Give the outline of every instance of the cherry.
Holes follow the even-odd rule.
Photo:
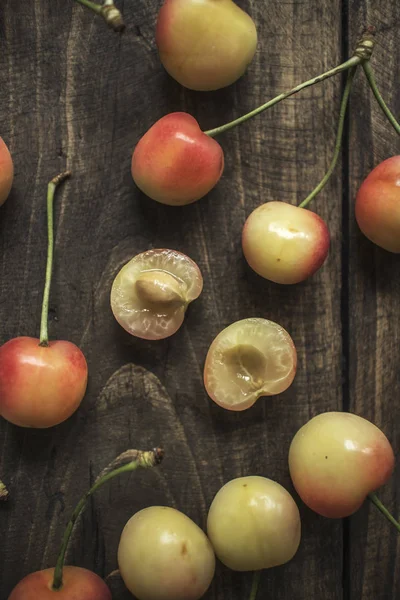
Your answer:
[[[64,566],[65,556],[72,532],[76,521],[84,509],[88,500],[94,492],[111,479],[124,473],[132,472],[139,468],[149,468],[157,466],[163,460],[163,451],[158,448],[151,451],[128,450],[117,457],[102,471],[91,488],[81,499],[74,510],[70,520],[67,525],[62,542],[57,562],[56,567],[35,572],[28,575],[20,581],[11,593],[8,600],[111,600],[111,593],[108,587],[101,578],[89,570],[71,566]]]
[[[76,345],[67,341],[48,342],[48,307],[52,270],[54,241],[53,230],[53,204],[56,187],[71,174],[63,173],[52,180],[48,187],[47,207],[48,215],[48,234],[49,238],[45,288],[43,298],[40,339],[28,337],[17,337],[0,346],[0,415],[13,424],[25,427],[46,428],[59,424],[70,416],[77,409],[85,394],[87,383],[87,365],[84,355]]]
[[[141,139],[135,148],[132,159],[132,175],[135,182],[140,189],[152,199],[164,204],[175,206],[187,205],[199,199],[208,193],[218,182],[222,174],[224,166],[224,157],[222,148],[217,142],[202,132],[197,121],[187,113],[177,112],[165,116],[156,122]]]
[[[357,222],[361,230],[367,238],[380,247],[392,253],[400,253],[400,154],[384,161],[374,168],[361,185],[356,198],[355,213]]]
[[[152,506],[139,511],[127,522],[122,533],[118,550],[118,562],[121,576],[130,592],[139,600],[197,600],[202,597],[209,587],[213,578],[215,569],[215,555],[207,536],[191,519],[179,511],[168,507]]]
[[[254,210],[248,218],[244,226],[242,236],[242,245],[245,258],[252,269],[261,276],[274,282],[284,284],[293,284],[301,282],[316,272],[324,262],[328,253],[330,240],[329,231],[324,221],[315,213],[303,208],[277,201],[263,204]]]
[[[161,61],[170,75],[185,87],[200,91],[215,90],[230,85],[242,76],[255,54],[257,43],[257,33],[255,25],[250,16],[230,0],[166,0],[159,12],[157,24],[156,39]]]
[[[10,192],[12,185],[14,172],[13,163],[10,153],[7,146],[0,136],[0,206],[4,203],[8,196]]]
[[[209,509],[207,524],[207,532],[219,560],[228,567],[237,571],[247,571],[265,569],[284,564],[293,558],[299,546],[301,534],[301,525],[299,511],[290,493],[278,483],[267,478],[256,476],[236,478],[223,486],[216,495]]]
[[[392,447],[383,432],[367,420],[357,415],[345,412],[327,412],[314,417],[300,429],[294,437],[289,450],[289,467],[294,486],[305,504],[314,511],[325,517],[336,518],[346,517],[357,511],[369,494],[387,482],[391,475],[394,467],[394,456]]]

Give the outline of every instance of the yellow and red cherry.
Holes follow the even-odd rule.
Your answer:
[[[11,190],[12,185],[13,181],[14,171],[13,162],[9,151],[7,146],[0,136],[0,206],[5,202]]]
[[[222,148],[217,141],[202,132],[197,121],[189,114],[182,112],[167,114],[154,124],[139,141],[133,153],[131,169],[133,179],[141,191],[154,200],[160,203],[173,206],[181,206],[195,202],[207,194],[218,182],[223,172],[224,166],[224,156]]]
[[[183,86],[198,91],[209,91],[225,87],[233,83],[243,75],[254,56],[257,45],[257,33],[255,25],[250,16],[230,0],[166,0],[159,12],[156,33],[156,39],[161,61],[168,73]]]
[[[304,503],[314,511],[323,516],[333,518],[347,517],[358,510],[367,496],[386,483],[391,476],[394,466],[394,456],[392,447],[384,433],[368,420],[354,414],[345,412],[327,412],[314,417],[297,432],[291,444],[289,454],[289,469],[294,486]]]
[[[223,486],[216,495],[210,507],[207,522],[207,533],[217,556],[224,565],[236,571],[256,571],[281,565],[291,560],[297,551],[300,543],[301,529],[299,510],[290,493],[282,486],[273,480],[257,476],[248,476],[235,479]]]
[[[91,571],[86,569],[70,566],[66,566],[63,570],[63,584],[61,588],[56,590],[52,588],[54,573],[54,568],[47,569],[30,574],[20,581],[11,593],[7,600],[112,600],[110,589],[108,587],[101,578]]]
[[[199,268],[196,263],[184,254],[175,250],[165,249],[152,249],[137,255],[124,265],[115,278],[111,289],[111,307],[114,315],[119,324],[128,332],[134,336],[149,340],[156,340],[163,339],[172,335],[181,327],[189,304],[200,296],[203,286],[203,279]]]
[[[121,536],[118,551],[118,564],[123,581],[130,592],[139,600],[197,600],[203,596],[211,584],[215,570],[215,555],[209,540],[203,531],[190,519],[179,511],[168,507],[152,506],[138,512],[126,524]]]
[[[218,334],[211,345],[206,358],[204,370],[204,382],[207,393],[215,403],[223,408],[234,411],[242,411],[251,407],[260,397],[280,394],[290,386],[295,376],[297,364],[297,353],[292,339],[285,329],[272,321],[260,318],[249,318],[233,323]]]
[[[375,244],[392,253],[400,253],[400,154],[384,161],[374,168],[366,178],[359,189],[356,199],[355,212],[357,222],[364,235]]]
[[[47,203],[49,240],[45,289],[43,298],[40,339],[25,336],[12,339],[0,347],[0,415],[13,424],[24,427],[47,428],[61,423],[73,414],[80,404],[86,391],[88,371],[84,355],[76,345],[68,341],[49,341],[48,330],[48,308],[52,269],[54,240],[53,231],[53,209],[54,195],[57,185],[70,175],[65,173],[52,180],[49,185]]]
[[[329,231],[324,221],[315,213],[306,209],[291,205],[284,202],[272,201],[259,206],[251,213],[244,226],[242,236],[242,244],[244,255],[249,265],[256,273],[273,282],[283,284],[293,284],[301,282],[315,273],[323,264],[328,254],[330,239]]]

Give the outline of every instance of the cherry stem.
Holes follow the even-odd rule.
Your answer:
[[[285,99],[297,93],[306,88],[321,82],[339,73],[343,72],[356,66],[361,63],[370,59],[374,45],[374,38],[375,32],[374,28],[368,28],[361,37],[353,56],[342,64],[324,73],[302,83],[293,88],[287,92],[281,94],[264,104],[250,112],[230,122],[216,128],[203,132],[208,136],[213,137],[230,129],[246,121],[268,109]]]
[[[382,97],[378,88],[372,68],[369,62],[364,62],[363,67],[364,71],[370,86],[377,101],[383,112],[398,134],[400,135],[400,125],[386,104]]]
[[[128,450],[119,456],[106,467],[100,474],[93,485],[89,490],[80,500],[74,510],[65,530],[53,577],[52,589],[55,591],[61,590],[63,583],[63,570],[66,552],[71,535],[73,529],[76,521],[82,512],[88,500],[94,492],[102,486],[108,481],[121,474],[134,471],[139,468],[148,468],[156,466],[162,461],[164,454],[162,449],[158,448],[151,451]],[[129,460],[128,464],[125,460]]]
[[[372,502],[388,520],[390,522],[394,525],[399,532],[400,532],[400,522],[396,520],[388,510],[379,499],[376,494],[373,492],[368,495],[369,498]]]
[[[75,0],[79,3],[93,11],[96,14],[102,16],[105,21],[114,31],[119,32],[124,32],[125,26],[121,12],[115,7],[113,0],[104,0],[103,6],[88,0]]]
[[[305,208],[309,203],[325,186],[333,173],[340,155],[346,112],[347,112],[348,102],[354,78],[357,68],[357,66],[349,70],[345,87],[341,103],[338,127],[333,157],[330,165],[326,173],[320,182],[298,207]]]
[[[47,198],[47,215],[48,237],[47,263],[46,268],[45,284],[42,305],[40,332],[40,341],[39,345],[46,347],[48,346],[48,319],[49,299],[52,276],[54,249],[54,236],[53,213],[55,191],[60,183],[71,176],[71,172],[67,171],[53,178],[48,185]]]
[[[8,499],[9,493],[4,483],[0,480],[0,501],[5,501]]]
[[[261,577],[261,571],[255,571],[253,575],[253,578],[251,590],[249,600],[256,600],[257,595],[260,581]]]

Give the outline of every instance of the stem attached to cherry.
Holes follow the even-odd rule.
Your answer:
[[[261,577],[261,571],[255,571],[253,575],[253,578],[251,590],[249,600],[256,600],[260,581]]]
[[[53,178],[48,185],[47,198],[47,214],[48,236],[48,242],[47,259],[45,283],[42,305],[40,332],[40,346],[48,347],[48,319],[49,299],[53,266],[54,244],[54,236],[53,213],[55,191],[60,183],[71,176],[71,172],[67,171]]]
[[[0,501],[6,501],[8,498],[9,493],[4,483],[0,480]]]
[[[345,87],[341,103],[338,127],[333,158],[329,167],[326,173],[320,182],[299,206],[304,209],[314,197],[322,190],[329,180],[335,168],[340,155],[346,113],[352,85],[357,68],[357,66],[349,70]]]
[[[400,532],[400,522],[396,520],[388,510],[379,499],[376,494],[373,492],[368,496],[371,501],[378,509],[388,520],[388,521],[394,525],[399,532]]]
[[[359,41],[353,56],[342,64],[324,73],[302,83],[293,88],[287,92],[281,94],[259,107],[248,113],[230,122],[211,130],[205,131],[205,134],[212,137],[229,130],[238,125],[245,122],[255,116],[270,108],[285,99],[297,93],[306,88],[321,82],[337,74],[348,70],[370,59],[374,45],[374,37],[375,33],[373,28],[368,28]]]
[[[400,135],[400,125],[388,107],[383,99],[377,86],[372,67],[368,61],[363,63],[363,68],[368,81],[376,99],[382,110],[385,115],[394,128],[396,132]]]
[[[69,542],[72,531],[76,521],[83,510],[88,500],[93,493],[111,479],[123,473],[132,472],[139,468],[148,468],[156,466],[162,461],[164,454],[162,449],[157,448],[151,451],[146,451],[130,450],[120,455],[102,471],[91,488],[81,499],[74,510],[70,520],[67,525],[63,538],[53,577],[52,589],[55,591],[61,590],[63,583],[63,569],[67,547]],[[128,464],[125,460],[129,460]]]
[[[124,31],[125,27],[122,15],[115,5],[113,0],[104,0],[103,6],[88,0],[75,0],[79,3],[93,11],[96,14],[100,15],[105,21],[114,31],[119,32]]]

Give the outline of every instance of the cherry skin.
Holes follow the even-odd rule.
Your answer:
[[[13,162],[9,151],[7,146],[0,136],[0,206],[4,203],[8,196],[10,192],[12,186],[14,171],[13,166]]]
[[[242,76],[255,54],[257,43],[257,33],[255,25],[250,16],[230,0],[165,0],[158,17],[156,33],[156,40],[161,60],[168,73],[182,85],[193,90],[204,91],[215,90],[230,85]]]
[[[355,213],[357,222],[361,230],[367,238],[380,247],[392,253],[400,253],[400,154],[384,161],[374,168],[361,185],[356,198]]]
[[[305,209],[282,202],[274,201],[261,205],[250,214],[244,226],[242,236],[242,245],[245,258],[252,269],[261,276],[276,283],[285,284],[293,284],[298,283],[306,279],[316,272],[323,264],[328,254],[330,239],[328,228],[323,220],[315,213]]]
[[[19,337],[6,342],[0,349],[0,415],[15,425],[36,428],[46,428],[59,424],[73,414],[78,407],[86,391],[88,371],[86,360],[80,349],[69,341],[51,341],[48,346],[39,346],[39,339],[28,337]]]
[[[52,585],[54,572],[54,568],[44,570],[35,572],[27,576],[19,582],[7,600],[112,600],[111,592],[108,587],[101,578],[91,571],[82,568],[69,566],[64,568],[63,585],[60,590],[53,590]]]
[[[291,444],[289,454],[289,469],[294,486],[305,504],[320,515],[331,518],[341,518],[349,516],[358,510],[363,503],[367,495],[385,484],[391,476],[394,466],[394,456],[392,447],[383,432],[369,421],[351,413],[341,412],[327,412],[314,417],[297,432]]]
[[[140,140],[134,151],[132,159],[132,176],[136,184],[147,196],[161,203],[174,206],[186,205],[196,201],[208,193],[218,183],[224,168],[224,157],[222,148],[216,141],[202,132],[197,121],[189,113],[177,112],[165,116],[155,123]]]

